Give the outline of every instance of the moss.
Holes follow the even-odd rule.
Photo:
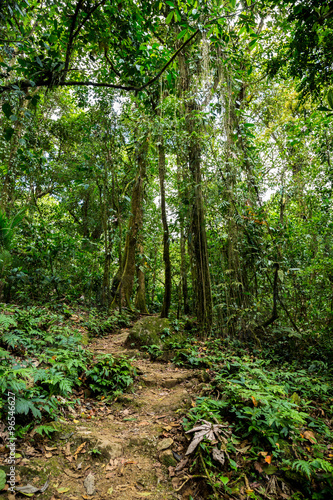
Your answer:
[[[289,443],[285,440],[280,439],[278,445],[279,443],[279,448],[282,453],[284,454],[284,458],[292,459],[294,457],[291,444]]]
[[[289,470],[285,471],[285,476],[292,484],[296,484],[297,486],[302,485],[304,485],[304,476],[303,476],[299,473],[295,471],[294,471]]]
[[[90,337],[88,331],[83,331],[81,334],[81,343],[86,346],[87,344],[88,346],[90,339],[89,341]]]
[[[167,467],[171,466],[174,467],[177,465],[177,462],[173,455],[172,451],[170,450],[166,450],[162,452],[161,452],[159,456],[159,459],[160,463],[161,463]]]
[[[162,348],[163,342],[161,339],[161,335],[164,329],[170,328],[170,324],[168,319],[164,318],[154,317],[145,317],[138,321],[133,327],[128,337],[126,342],[126,346],[130,346],[141,347],[147,345],[156,345]]]

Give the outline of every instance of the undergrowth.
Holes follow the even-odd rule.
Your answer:
[[[51,312],[47,309],[38,307],[23,309],[7,306],[0,315],[0,416],[2,420],[6,416],[8,392],[16,394],[16,404],[17,428],[18,433],[32,421],[36,423],[53,419],[68,405],[75,404],[75,393],[87,387],[95,396],[111,396],[126,389],[132,384],[135,372],[129,360],[124,357],[116,358],[109,354],[94,356],[92,352],[82,346],[83,333],[82,328],[78,326],[78,320],[84,320],[76,315],[65,313]],[[118,324],[119,317],[115,317],[108,323],[113,325]],[[92,313],[88,321],[92,322]]]
[[[312,360],[276,365],[272,359],[256,357],[238,344],[227,340],[215,339],[204,342],[196,342],[196,351],[201,353],[196,362],[202,365],[204,360],[210,367],[205,370],[207,381],[201,395],[184,420],[184,429],[188,431],[203,420],[225,425],[229,431],[218,445],[220,453],[218,460],[214,459],[212,443],[206,439],[202,441],[192,459],[192,470],[199,469],[205,474],[212,489],[212,498],[221,498],[225,495],[247,495],[251,498],[295,498],[328,499],[333,497],[333,455],[331,418],[333,414],[332,372],[330,366],[320,361]],[[221,467],[221,454],[224,462]]]

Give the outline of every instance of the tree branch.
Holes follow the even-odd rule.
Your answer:
[[[127,86],[116,84],[110,84],[101,82],[83,81],[60,81],[56,86],[89,86],[111,88],[128,91],[141,91],[145,89],[156,81],[164,72],[175,59],[180,52],[189,44],[198,33],[201,29],[197,29],[193,35],[179,48],[169,60],[155,76],[145,84],[139,87],[133,86]],[[16,85],[23,89],[31,87],[40,87],[49,86],[51,82],[49,78],[46,82],[45,80],[34,82],[29,81],[31,80],[26,80],[15,82],[10,85],[4,86],[0,86],[0,93],[1,93],[12,88],[12,85]],[[63,70],[66,72],[66,69]]]

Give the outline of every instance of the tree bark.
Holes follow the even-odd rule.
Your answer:
[[[118,286],[116,295],[111,304],[111,310],[116,306],[116,297],[121,294],[122,303],[132,310],[131,299],[133,288],[136,269],[135,260],[138,239],[142,225],[142,219],[143,215],[142,210],[144,183],[146,173],[146,159],[148,147],[148,143],[146,139],[143,144],[139,145],[138,158],[138,170],[132,191],[131,208],[131,215],[129,221],[123,257],[123,269]]]
[[[171,270],[170,253],[169,232],[166,212],[165,189],[165,175],[166,167],[165,150],[162,135],[160,138],[160,145],[158,146],[159,160],[159,178],[160,182],[161,204],[161,210],[163,230],[163,257],[165,269],[165,287],[163,303],[160,318],[168,318],[169,310],[171,303]]]
[[[144,258],[143,247],[141,243],[138,245],[138,249],[141,255],[139,264],[137,267],[137,271],[138,287],[135,300],[135,308],[139,310],[141,313],[148,314],[146,303],[145,277],[144,273],[142,269],[144,264]]]
[[[193,257],[194,284],[195,294],[195,309],[198,322],[203,335],[210,332],[212,324],[212,298],[206,234],[204,205],[202,191],[201,160],[201,154],[202,148],[200,136],[201,131],[197,116],[198,108],[194,99],[189,97],[188,93],[190,86],[190,77],[188,64],[186,64],[184,53],[180,53],[179,60],[181,79],[181,89],[184,98],[185,124],[188,139],[187,155],[189,166],[191,190],[190,198],[191,208],[191,221],[190,228]]]
[[[193,116],[188,116],[188,131],[190,135],[189,152],[189,164],[191,176],[192,199],[191,230],[193,255],[194,259],[195,291],[195,305],[197,320],[204,333],[209,333],[212,325],[212,303],[211,286],[209,266],[205,220],[204,206],[202,190],[201,163],[201,147],[198,141],[197,135],[194,130],[193,123]]]

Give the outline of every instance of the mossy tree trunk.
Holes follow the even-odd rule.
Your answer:
[[[170,254],[169,231],[166,212],[165,187],[165,178],[166,166],[165,149],[162,135],[160,138],[160,143],[158,147],[159,161],[159,178],[160,182],[161,204],[161,210],[163,230],[163,256],[165,271],[165,286],[163,303],[161,313],[161,318],[168,318],[169,310],[171,303],[171,269]]]
[[[144,270],[143,272],[144,266],[144,250],[141,242],[138,246],[138,250],[140,254],[140,261],[138,266],[137,264],[137,273],[138,287],[135,300],[135,305],[136,309],[142,313],[147,314],[148,312],[146,302],[146,296],[145,279]]]
[[[187,153],[187,157],[189,166],[190,182],[190,203],[191,207],[190,228],[191,243],[193,262],[193,270],[195,297],[195,310],[200,329],[203,335],[210,332],[212,324],[212,302],[211,285],[208,256],[204,206],[202,190],[201,159],[202,148],[201,141],[201,135],[202,131],[197,117],[199,109],[194,98],[189,98],[188,93],[190,89],[191,76],[189,72],[189,66],[186,62],[185,53],[180,53],[179,60],[181,79],[181,90],[183,94],[184,100],[185,125],[188,138]]]
[[[137,161],[138,169],[132,191],[131,206],[131,214],[128,225],[128,231],[126,237],[125,246],[123,254],[123,269],[118,286],[116,295],[111,304],[111,310],[116,306],[116,298],[120,295],[122,304],[132,310],[131,299],[133,291],[134,281],[136,270],[136,253],[139,235],[142,227],[142,219],[143,215],[142,211],[144,184],[146,173],[146,168],[148,145],[147,139],[142,144],[138,146],[138,154]]]

